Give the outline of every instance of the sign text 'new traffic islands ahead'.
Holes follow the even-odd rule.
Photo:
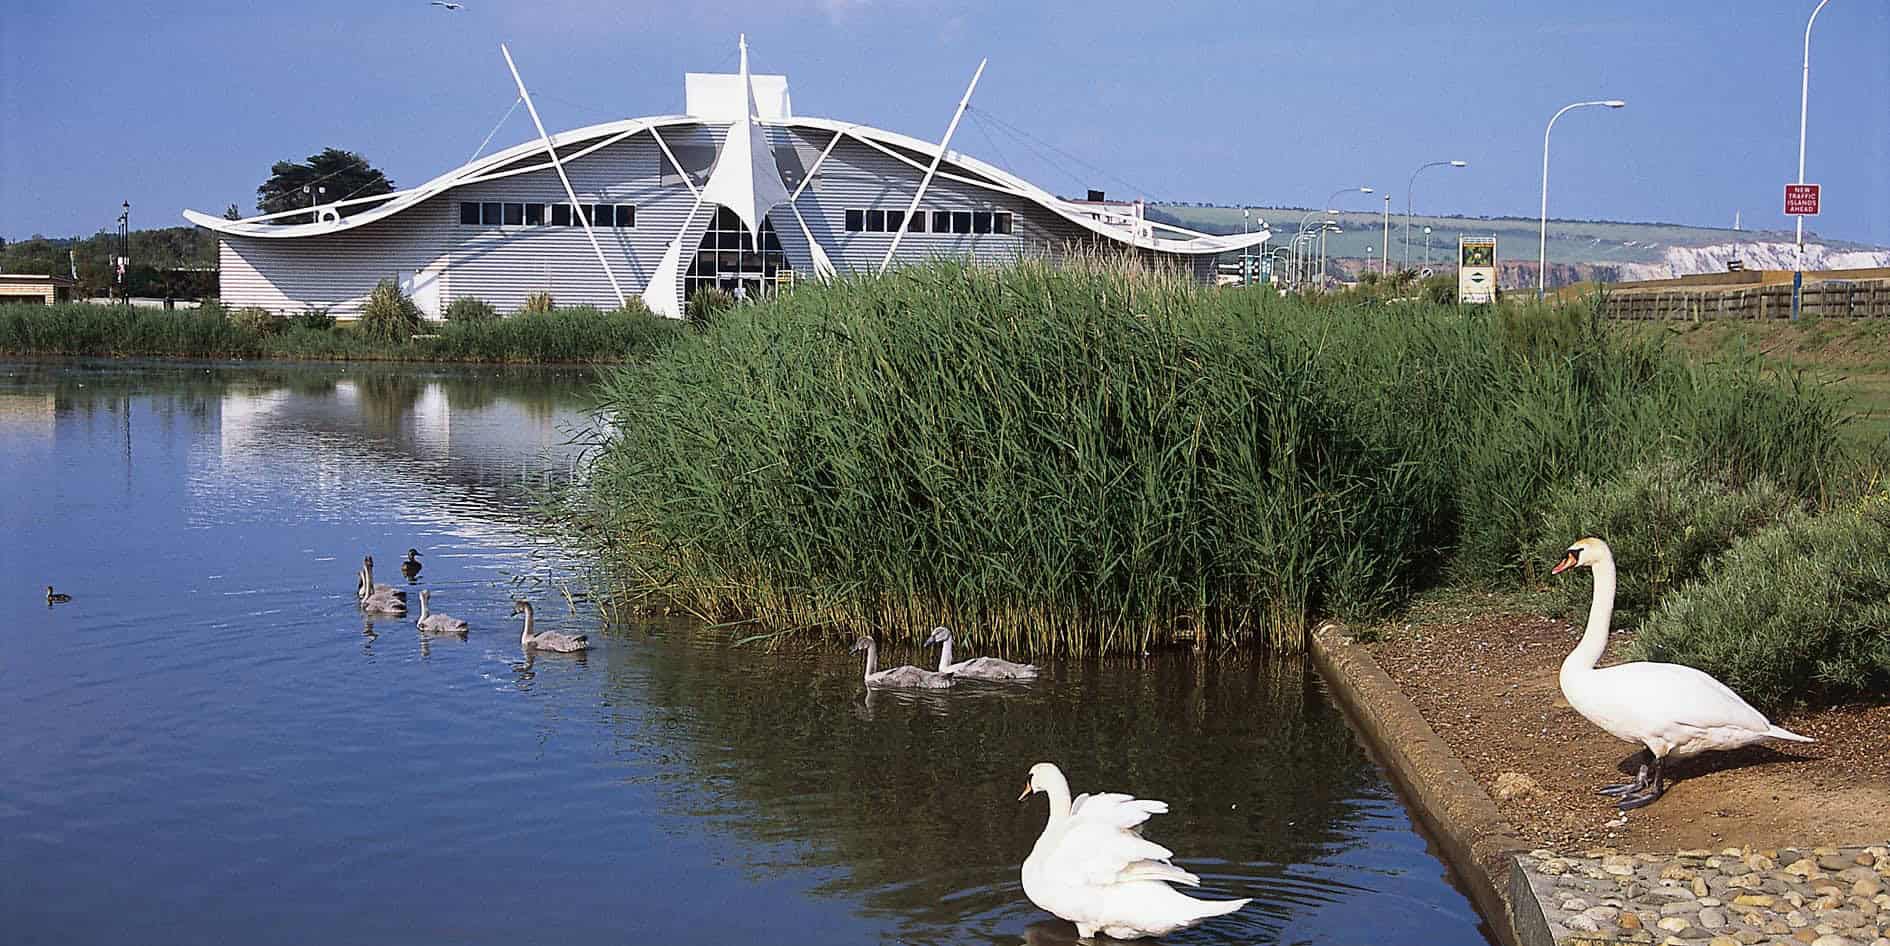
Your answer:
[[[1820,184],[1786,184],[1784,190],[1785,214],[1803,216],[1820,214]]]

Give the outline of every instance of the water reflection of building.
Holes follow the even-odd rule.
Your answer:
[[[514,498],[531,485],[568,476],[575,452],[564,445],[585,415],[572,408],[558,409],[541,389],[535,396],[495,394],[491,378],[429,377],[406,370],[377,370],[302,381],[293,387],[228,390],[222,397],[217,449],[225,474],[269,477],[289,452],[316,471],[313,487],[323,493],[362,495],[365,479],[381,485],[400,484]]]
[[[51,439],[55,425],[55,396],[50,393],[38,394],[0,394],[0,427],[10,436],[30,435],[37,434],[44,439]]]

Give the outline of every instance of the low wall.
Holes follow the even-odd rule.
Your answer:
[[[1388,674],[1337,625],[1327,624],[1313,633],[1310,652],[1325,681],[1361,735],[1404,792],[1405,797],[1465,886],[1480,913],[1505,944],[1540,943],[1540,939],[1523,940],[1517,932],[1543,925],[1537,916],[1513,916],[1510,903],[1516,854],[1526,849],[1493,801]],[[1517,902],[1532,910],[1537,907],[1532,897]]]

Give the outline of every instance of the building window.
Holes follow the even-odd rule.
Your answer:
[[[972,215],[972,229],[974,234],[988,234],[992,232],[993,225],[992,212],[988,211],[974,211]]]
[[[503,204],[503,223],[507,226],[522,226],[524,222],[524,203],[507,202]]]
[[[1013,233],[1013,216],[1011,212],[1005,211],[999,211],[994,214],[995,233],[1008,235]]]
[[[960,211],[953,211],[951,215],[951,232],[955,234],[968,234],[972,232],[972,212]]]
[[[951,213],[947,211],[932,211],[931,216],[931,233],[947,234],[952,232],[951,221]]]
[[[460,215],[459,220],[460,224],[476,226],[480,224],[481,215],[479,202],[460,202],[459,207]]]
[[[905,211],[897,210],[886,211],[886,228],[887,232],[896,232],[903,228],[905,217]]]
[[[913,213],[908,221],[908,232],[922,233],[926,232],[928,215],[926,211],[921,210]]]
[[[867,210],[866,215],[866,231],[875,233],[886,232],[886,213],[881,210]]]
[[[865,228],[865,210],[846,210],[845,215],[845,230],[849,232],[863,232]]]
[[[481,224],[487,226],[501,226],[502,206],[500,202],[483,202],[481,206]]]
[[[573,224],[570,204],[551,204],[551,226],[567,227]]]
[[[524,224],[528,226],[543,226],[545,205],[540,203],[529,203],[524,205]]]
[[[619,228],[635,228],[635,207],[631,205],[615,205],[615,226]]]

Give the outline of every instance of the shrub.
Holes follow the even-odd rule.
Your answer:
[[[421,326],[421,316],[416,304],[400,290],[397,283],[391,279],[382,279],[372,291],[363,307],[358,327],[363,334],[373,340],[390,343],[406,342]]]
[[[333,329],[336,323],[329,309],[325,307],[309,307],[290,320],[291,327],[319,331],[327,331]]]
[[[1708,560],[1726,550],[1737,540],[1775,522],[1803,504],[1764,476],[1741,487],[1728,485],[1674,461],[1636,467],[1599,483],[1586,475],[1554,492],[1548,500],[1536,546],[1537,562],[1556,562],[1573,540],[1596,535],[1609,543],[1620,571],[1616,600],[1615,625],[1636,626],[1667,592],[1698,576]],[[1586,610],[1593,591],[1589,571],[1561,576],[1562,613],[1578,616]]]
[[[468,296],[455,299],[445,310],[444,317],[449,322],[472,322],[490,320],[498,317],[497,310],[489,303],[475,297]]]
[[[732,308],[735,304],[735,298],[732,293],[716,287],[700,288],[690,296],[685,307],[685,317],[692,325],[705,326],[709,324],[720,314]]]
[[[236,309],[228,315],[229,322],[238,329],[266,336],[276,333],[287,326],[287,319],[278,316],[266,308],[255,306],[247,306]]]
[[[1710,673],[1761,707],[1830,702],[1882,693],[1890,684],[1890,498],[1879,494],[1823,515],[1796,514],[1739,542],[1708,566],[1702,579],[1667,596],[1649,618],[1629,651],[1633,658],[1683,663]]]
[[[548,313],[554,310],[555,306],[553,297],[550,293],[541,291],[528,294],[524,305],[520,311],[524,313]]]

